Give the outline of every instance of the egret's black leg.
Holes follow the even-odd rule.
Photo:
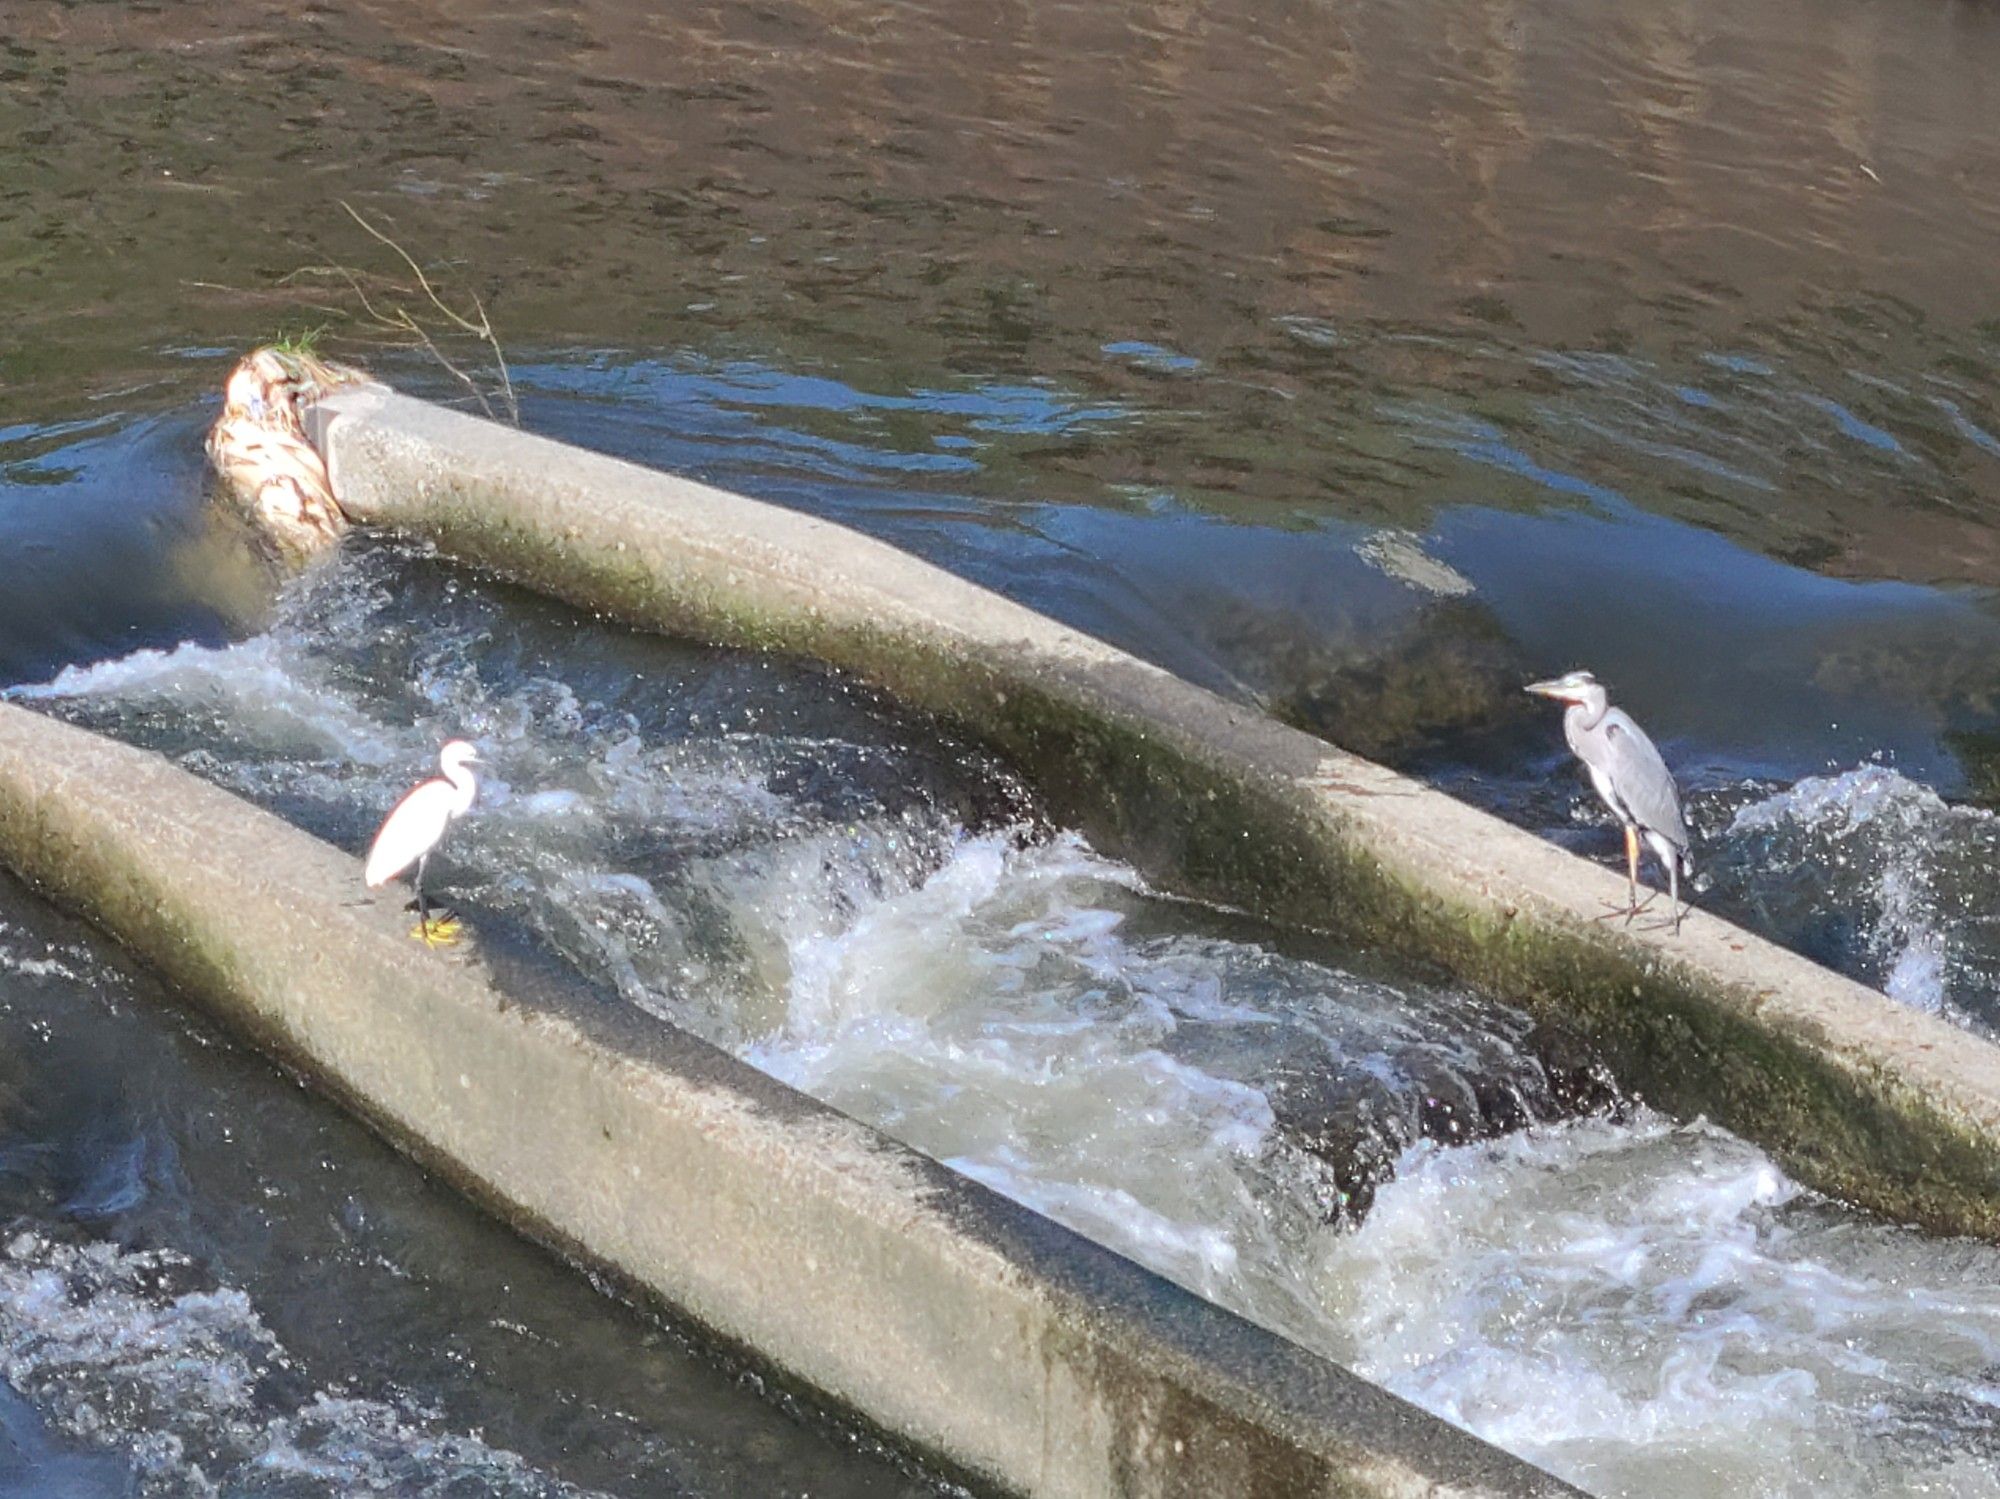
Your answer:
[[[428,943],[430,939],[427,905],[423,889],[423,878],[428,857],[427,853],[418,859],[414,881],[419,917],[419,926],[423,939]]]

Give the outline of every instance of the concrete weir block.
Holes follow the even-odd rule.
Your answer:
[[[364,896],[358,860],[154,756],[12,705],[0,705],[0,862],[132,948],[191,999],[335,1093],[425,1162],[508,1217],[969,1476],[1007,1491],[1050,1496],[1552,1496],[1575,1491],[1327,1362],[1220,1309],[740,1063],[725,1053],[482,934],[476,951],[433,951],[411,940],[401,899]]]
[[[1262,716],[881,542],[823,520],[553,442],[366,385],[337,392],[308,412],[308,430],[352,519],[428,537],[445,552],[612,618],[693,638],[817,657],[969,730],[1006,754],[1038,787],[1053,812],[1165,885],[1429,960],[1595,1040],[1628,1086],[1681,1117],[1706,1114],[1769,1149],[1799,1178],[1838,1197],[1939,1230],[2000,1235],[2000,1050],[1698,911],[1677,936],[1595,920],[1625,889],[1620,877],[1409,779]]]

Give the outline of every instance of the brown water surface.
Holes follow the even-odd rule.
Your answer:
[[[651,10],[627,4],[15,4],[0,67],[0,408],[9,413],[0,477],[30,478],[80,414],[188,408],[213,390],[224,353],[281,328],[326,323],[336,349],[398,369],[332,265],[394,269],[338,201],[392,228],[455,293],[479,292],[517,359],[563,367],[562,386],[644,418],[673,403],[623,377],[662,355],[834,383],[757,401],[760,426],[902,457],[890,505],[935,507],[940,486],[963,523],[938,549],[977,547],[964,528],[1005,522],[1069,553],[1086,623],[1314,718],[1329,689],[1272,638],[1324,649],[1321,676],[1448,640],[1458,687],[1418,717],[1452,730],[1491,716],[1492,674],[1584,654],[1631,699],[1748,762],[1815,765],[1884,748],[1953,781],[1939,732],[1994,727],[1991,586],[1999,434],[2000,13],[1970,4],[1894,9],[1856,0],[1610,11],[1572,3],[844,4],[803,0]],[[1357,527],[1416,531],[1474,587],[1453,618],[1400,584],[1371,609],[1350,573]],[[1710,604],[1766,640],[1798,634],[1747,693],[1783,697],[1772,725],[1746,730],[1731,685],[1691,666]],[[952,402],[1019,386],[1046,393],[1049,414],[966,433]],[[1810,577],[1971,585],[1976,594],[1891,596],[1892,628],[1866,592],[1808,584]],[[162,634],[171,594],[231,593],[209,564],[165,586],[139,633]],[[1547,562],[1532,599],[1486,598],[1481,570]],[[612,446],[617,418],[571,419],[531,408],[528,419]],[[63,552],[31,498],[7,506],[8,531]],[[1488,514],[1570,514],[1564,546]],[[1288,596],[1323,579],[1348,599],[1341,620]],[[667,460],[675,423],[626,447]],[[1259,528],[1220,542],[1187,517]],[[1806,596],[1779,618],[1763,606],[1773,587]],[[1830,623],[1860,611],[1865,651]],[[1710,566],[1713,535],[1749,554]],[[1133,511],[1162,524],[1103,534]],[[1371,748],[1420,752],[1420,731]],[[1938,634],[1975,644],[1938,660]]]

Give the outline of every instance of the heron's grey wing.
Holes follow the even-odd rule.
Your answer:
[[[1642,827],[1666,837],[1677,849],[1686,850],[1690,842],[1678,791],[1668,767],[1649,737],[1622,710],[1610,709],[1603,721],[1607,771],[1632,818]]]

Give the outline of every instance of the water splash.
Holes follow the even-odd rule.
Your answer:
[[[73,1439],[123,1452],[134,1467],[139,1493],[150,1496],[399,1494],[439,1497],[471,1492],[514,1499],[553,1499],[584,1493],[471,1436],[440,1429],[435,1414],[335,1390],[313,1388],[241,1290],[205,1282],[191,1261],[169,1250],[127,1250],[106,1242],[67,1243],[20,1231],[0,1249],[0,1376],[41,1410],[54,1427]]]
[[[2000,824],[1984,809],[1949,805],[1930,788],[1884,765],[1870,764],[1836,775],[1810,778],[1737,807],[1709,864],[1722,896],[1747,909],[1756,925],[1881,989],[1900,1003],[1991,1031],[2000,1023],[2000,937],[1987,910],[1990,872],[2000,861]]]
[[[1324,1285],[1341,1352],[1359,1370],[1412,1400],[1603,1495],[2000,1494],[2000,1255],[1986,1245],[1934,1240],[1854,1219],[1812,1198],[1753,1147],[1703,1123],[1680,1127],[1642,1110],[1624,1125],[1593,1118],[1525,1131],[1476,1147],[1414,1146],[1364,1224],[1327,1257]]]

